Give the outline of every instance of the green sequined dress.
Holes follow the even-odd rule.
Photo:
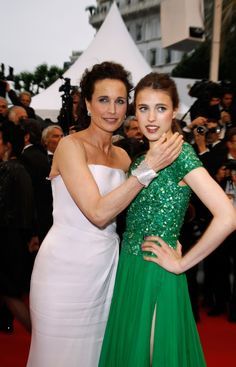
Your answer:
[[[148,235],[157,235],[164,239],[170,246],[175,247],[191,194],[190,188],[179,183],[187,173],[201,165],[192,148],[188,143],[184,143],[181,154],[174,163],[161,171],[148,187],[143,189],[129,207],[127,215],[127,224],[124,236],[112,302],[100,359],[99,367],[201,367],[206,366],[190,302],[185,274],[176,275],[167,271],[156,264],[147,262],[143,258],[141,247],[144,237]],[[132,166],[136,167],[144,157],[139,157]],[[151,338],[151,331],[152,327],[154,336]],[[153,342],[151,358],[151,339]]]

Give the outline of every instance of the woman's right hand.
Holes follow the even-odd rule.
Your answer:
[[[142,245],[142,252],[148,252],[156,256],[148,256],[146,255],[143,257],[145,261],[153,262],[161,266],[168,271],[176,274],[180,274],[184,271],[181,266],[182,252],[182,247],[178,240],[177,242],[177,246],[175,249],[169,246],[164,240],[157,236],[148,236],[150,237],[145,237],[145,241]]]
[[[155,171],[159,171],[171,164],[179,155],[182,149],[183,140],[183,136],[177,132],[172,135],[170,139],[166,139],[166,134],[163,134],[159,140],[152,145],[147,153],[146,157],[146,161],[149,167]]]

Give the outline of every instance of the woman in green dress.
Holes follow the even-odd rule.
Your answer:
[[[236,217],[232,206],[224,193],[203,167],[189,144],[184,142],[181,154],[172,164],[160,171],[155,178],[147,176],[142,169],[141,161],[145,165],[145,155],[138,157],[131,166],[130,174],[136,176],[145,187],[133,201],[128,210],[126,228],[124,235],[112,303],[101,354],[99,367],[202,367],[206,365],[192,311],[184,272],[212,252],[236,226]],[[135,89],[134,102],[140,129],[149,141],[150,146],[165,134],[168,140],[173,134],[173,121],[176,115],[179,101],[174,81],[165,74],[150,73],[141,80]],[[186,255],[181,256],[181,248],[178,239],[192,189],[212,213],[213,219],[205,233]]]

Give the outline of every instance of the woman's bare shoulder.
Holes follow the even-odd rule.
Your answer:
[[[83,149],[83,140],[80,136],[75,134],[71,134],[66,136],[61,139],[57,147],[56,152],[58,151],[62,151],[66,150],[66,151],[70,150],[79,149]]]
[[[114,147],[114,151],[117,157],[117,161],[121,166],[122,169],[126,172],[127,172],[131,163],[131,160],[127,152],[122,148],[117,146],[112,146]]]
[[[79,136],[72,136],[76,134],[72,134],[62,138],[58,144],[58,145],[54,154],[53,163],[54,168],[59,171],[59,167],[60,163],[65,162],[77,161],[83,159],[81,160],[86,159],[86,154],[83,143],[82,138],[81,140]]]

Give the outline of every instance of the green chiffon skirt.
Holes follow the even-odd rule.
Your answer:
[[[99,367],[202,367],[206,366],[189,298],[185,274],[177,275],[168,272],[156,264],[146,262],[141,256],[130,255],[123,252],[120,257],[114,292],[111,307],[100,358]],[[151,339],[151,331],[153,327],[154,335]],[[151,342],[153,346],[151,354]]]

